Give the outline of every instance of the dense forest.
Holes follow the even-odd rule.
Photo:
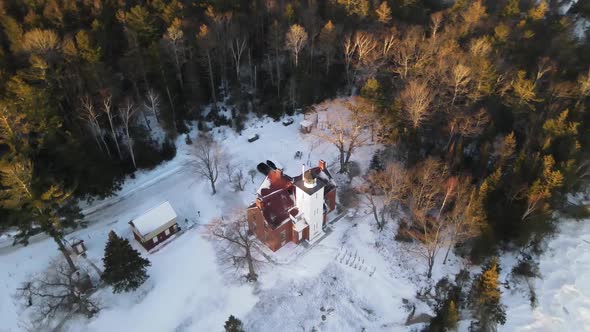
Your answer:
[[[193,124],[203,132],[211,126],[229,125],[239,132],[247,115],[267,115],[276,119],[330,97],[355,95],[354,112],[386,147],[373,161],[371,178],[377,188],[387,176],[404,175],[408,183],[392,193],[391,202],[404,203],[412,217],[396,236],[427,242],[432,234],[416,234],[418,228],[433,230],[442,215],[460,225],[466,215],[477,230],[466,233],[458,229],[455,244],[470,244],[465,254],[479,262],[493,254],[500,244],[529,245],[552,229],[552,211],[568,209],[566,194],[580,188],[588,178],[590,67],[590,44],[576,21],[590,17],[588,2],[581,1],[564,14],[561,9],[567,0],[458,0],[452,4],[431,0],[213,0],[209,1],[155,0],[0,0],[0,125],[2,185],[0,229],[19,226],[23,240],[38,231],[46,232],[60,244],[64,228],[77,226],[82,217],[76,201],[111,195],[119,188],[125,176],[175,157],[174,139],[188,132]],[[417,188],[429,188],[431,194],[422,198]],[[440,210],[435,219],[427,211]]]

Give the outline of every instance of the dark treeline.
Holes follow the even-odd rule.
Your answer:
[[[63,227],[75,225],[80,216],[72,198],[104,197],[112,194],[120,185],[124,176],[139,168],[149,168],[175,155],[174,138],[188,131],[191,120],[205,130],[205,122],[242,129],[245,116],[250,113],[278,117],[326,98],[358,94],[355,111],[396,157],[377,156],[385,164],[401,162],[410,182],[389,201],[407,205],[411,217],[400,236],[428,243],[439,219],[462,225],[461,215],[476,221],[477,231],[454,230],[452,244],[470,243],[472,258],[488,256],[504,241],[526,245],[534,235],[549,229],[551,212],[565,205],[565,194],[579,188],[586,178],[589,119],[586,109],[590,93],[589,48],[588,39],[574,34],[577,17],[590,17],[590,10],[583,0],[565,15],[558,8],[566,1],[502,0],[477,1],[459,0],[445,8],[435,0],[376,1],[372,0],[131,1],[113,0],[0,0],[0,137],[2,145],[2,180],[3,192],[0,228],[18,224],[28,236],[34,223],[60,243]],[[420,197],[415,185],[427,185],[433,193],[418,203],[408,197]],[[221,101],[233,106],[231,119],[220,113]],[[376,169],[375,180],[388,175],[386,170]],[[434,219],[430,212],[434,209],[440,212]]]
[[[17,224],[28,232],[33,220],[76,198],[106,197],[120,187],[123,177],[139,168],[149,168],[175,155],[174,138],[188,131],[189,121],[198,121],[201,130],[205,121],[218,125],[230,124],[240,131],[245,114],[253,112],[278,118],[285,113],[339,93],[346,94],[364,78],[352,76],[366,60],[342,53],[342,38],[351,36],[356,28],[385,29],[391,21],[391,9],[364,1],[327,2],[321,1],[130,1],[100,0],[92,1],[58,0],[20,1],[2,0],[0,4],[0,76],[0,114],[4,199],[0,212],[2,228]],[[414,1],[393,6],[400,19],[418,21],[427,19],[428,8]],[[220,115],[217,102],[232,104],[232,120]],[[213,111],[204,116],[203,105],[212,104]],[[46,212],[33,211],[35,205],[47,206]],[[48,198],[56,190],[58,199]],[[73,219],[80,216],[70,210]]]

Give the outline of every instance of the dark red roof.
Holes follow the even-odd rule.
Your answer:
[[[273,226],[277,226],[281,224],[285,219],[289,218],[289,211],[295,204],[292,196],[287,189],[281,189],[272,194],[262,198],[262,212],[267,222]]]
[[[262,188],[260,191],[260,195],[264,197],[278,190],[282,189],[286,189],[292,186],[292,178],[284,174],[283,174],[281,170],[272,170],[267,177],[270,184],[267,188]]]

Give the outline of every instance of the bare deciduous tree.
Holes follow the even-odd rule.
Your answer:
[[[363,31],[359,31],[354,34],[354,46],[355,44],[357,58],[360,63],[365,64],[371,60],[370,54],[375,50],[378,44],[373,35],[367,32]]]
[[[333,58],[336,50],[336,46],[338,34],[334,25],[332,21],[328,21],[324,26],[320,32],[319,37],[319,48],[325,57],[326,67],[326,73],[328,73]]]
[[[379,230],[382,231],[387,221],[388,214],[392,212],[394,202],[399,202],[407,193],[408,188],[407,177],[407,171],[400,165],[396,163],[391,163],[385,170],[371,173],[368,177],[368,185],[360,189],[364,195],[367,204],[371,210]]]
[[[453,91],[453,95],[451,105],[454,105],[457,98],[459,96],[467,93],[467,88],[472,79],[471,76],[471,69],[463,64],[458,63],[453,67],[449,73],[449,84]]]
[[[410,219],[408,225],[400,230],[403,234],[417,242],[417,246],[414,251],[427,261],[427,277],[431,279],[432,271],[436,257],[441,249],[446,243],[447,225],[444,218],[439,217],[446,203],[445,197],[448,199],[450,192],[447,186],[446,167],[442,162],[432,159],[428,159],[409,171],[406,178],[408,182],[408,190],[407,194],[401,197],[401,201],[410,212]]]
[[[111,136],[112,136],[120,159],[122,159],[122,154],[121,152],[117,134],[116,133],[114,122],[114,114],[112,111],[112,94],[108,93],[103,96],[103,105],[102,110],[107,116],[107,117],[111,131]]]
[[[431,20],[431,26],[430,24],[431,30],[431,37],[434,41],[436,39],[436,35],[442,24],[443,19],[443,15],[441,11],[434,13],[430,16]]]
[[[197,36],[197,41],[199,45],[204,58],[206,62],[210,81],[211,94],[214,107],[214,109],[217,109],[217,105],[216,86],[214,77],[213,66],[212,53],[216,46],[216,41],[210,30],[208,26],[203,23],[200,27],[199,32]]]
[[[160,122],[159,117],[160,98],[159,94],[153,89],[151,88],[149,89],[148,89],[146,97],[147,101],[144,105],[149,111],[153,113],[158,123]]]
[[[127,144],[132,161],[134,168],[137,168],[134,152],[133,144],[133,140],[130,133],[130,127],[136,110],[133,103],[128,99],[119,109],[119,114],[121,118],[125,135],[127,140]]]
[[[471,183],[471,177],[461,177],[457,182],[453,193],[453,206],[446,216],[447,241],[448,247],[442,264],[446,264],[447,259],[450,251],[457,243],[462,243],[480,234],[483,224],[483,217],[477,191]]]
[[[450,116],[449,125],[449,139],[447,143],[447,150],[452,150],[455,140],[464,137],[473,137],[482,133],[489,123],[490,119],[487,111],[483,108],[476,111],[463,111],[453,112]]]
[[[232,183],[233,181],[234,173],[236,172],[237,166],[233,161],[228,159],[229,160],[225,160],[225,164],[223,165],[223,169],[229,183]]]
[[[181,20],[177,18],[173,20],[171,25],[167,29],[164,35],[164,39],[167,49],[172,56],[174,61],[174,65],[176,72],[176,76],[182,91],[184,88],[184,81],[182,75],[182,67],[187,60],[185,50],[185,42],[184,33],[181,28]]]
[[[215,195],[217,191],[215,185],[218,179],[220,169],[224,163],[224,155],[219,145],[211,138],[207,136],[202,136],[197,139],[197,143],[192,146],[195,159],[192,163],[196,172],[209,181],[212,190],[212,194]]]
[[[353,40],[352,36],[348,35],[343,38],[342,45],[346,76],[349,88],[353,80],[351,73],[351,67],[355,52],[356,48],[355,44]]]
[[[400,38],[392,52],[392,59],[394,63],[393,71],[397,73],[405,80],[408,76],[410,69],[416,61],[418,55],[420,42],[423,36],[421,31],[416,28],[412,28],[401,34]]]
[[[416,80],[412,80],[407,85],[400,95],[403,109],[405,112],[407,117],[412,124],[414,128],[419,128],[428,117],[430,113],[429,111],[430,105],[433,99],[433,95],[430,88],[427,83]]]
[[[286,48],[290,50],[294,57],[296,67],[298,66],[298,62],[299,54],[307,42],[308,38],[308,34],[303,27],[297,24],[293,24],[289,29],[286,35]]]
[[[326,133],[319,131],[312,132],[312,134],[334,145],[339,150],[340,173],[345,173],[352,154],[356,149],[364,145],[370,138],[364,130],[364,122],[355,120],[343,115],[339,115],[337,116],[329,116],[328,120],[331,125],[326,129]]]
[[[377,49],[379,43],[372,34],[364,31],[360,31],[355,33],[353,38],[356,55],[355,68],[365,76],[373,77],[379,65],[377,60],[381,53]]]
[[[240,71],[241,61],[243,53],[246,49],[247,45],[247,40],[245,36],[237,35],[230,40],[229,48],[231,52],[236,72],[236,76],[238,81],[240,80]]]
[[[254,184],[254,179],[257,173],[258,172],[254,169],[250,169],[248,172],[249,177],[250,176],[252,184]]]
[[[21,285],[17,290],[16,297],[24,302],[27,307],[32,307],[32,323],[38,327],[54,317],[58,314],[80,313],[90,318],[100,310],[99,305],[95,300],[90,297],[93,291],[93,287],[88,275],[84,270],[72,271],[69,267],[67,263],[61,260],[56,260],[51,263],[47,269]]]
[[[110,151],[102,133],[102,129],[98,120],[101,114],[95,110],[93,102],[89,96],[84,96],[86,97],[81,98],[81,109],[82,113],[80,118],[86,121],[93,135],[98,146],[101,151],[105,151],[110,158],[111,155]]]
[[[235,172],[233,182],[235,186],[236,190],[243,191],[244,191],[246,183],[247,183],[247,178],[242,169],[243,168],[238,168]]]
[[[234,266],[239,270],[247,267],[246,279],[249,281],[257,281],[256,264],[262,261],[259,258],[260,250],[254,237],[251,237],[248,232],[248,224],[244,215],[239,213],[236,213],[228,218],[213,220],[208,226],[208,235],[213,239],[217,241],[220,247],[220,253],[221,259]]]

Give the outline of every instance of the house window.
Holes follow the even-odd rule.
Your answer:
[[[286,238],[286,230],[283,230],[280,234],[281,242],[285,242]]]
[[[168,229],[165,230],[165,235],[168,236],[170,235],[170,230]]]
[[[254,221],[252,224],[252,232],[254,232],[255,234],[256,230],[256,224]]]
[[[156,235],[153,239],[153,243],[155,244],[158,243],[158,238]]]

